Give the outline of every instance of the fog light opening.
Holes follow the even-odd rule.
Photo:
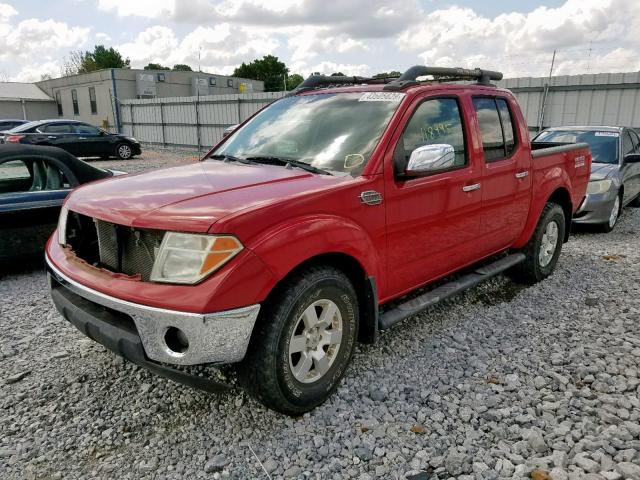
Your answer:
[[[176,327],[169,327],[166,332],[164,337],[166,345],[171,352],[178,354],[182,354],[186,352],[189,346],[189,342],[184,332]]]

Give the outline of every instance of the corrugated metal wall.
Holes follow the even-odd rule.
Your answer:
[[[534,128],[538,126],[541,107],[545,89],[545,83],[549,85],[545,103],[543,127],[566,125],[614,125],[640,127],[640,71],[629,73],[609,73],[568,76],[557,76],[549,78],[522,78],[506,79],[497,83],[501,87],[508,88],[514,92],[523,111],[529,127]]]
[[[259,93],[217,95],[194,97],[181,97],[128,100],[123,101],[120,108],[123,133],[134,137],[141,142],[171,146],[211,147],[221,139],[223,130],[227,127],[241,122],[266,105],[283,96],[286,92],[261,92]]]

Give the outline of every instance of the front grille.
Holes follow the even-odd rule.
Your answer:
[[[164,231],[149,229],[141,229],[124,226],[89,217],[69,211],[67,229],[67,243],[78,257],[95,266],[107,269],[114,272],[134,276],[139,274],[144,281],[149,280],[157,252],[164,236]]]

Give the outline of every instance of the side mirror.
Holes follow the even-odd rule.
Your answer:
[[[640,154],[636,153],[633,153],[625,155],[624,159],[624,163],[640,163]]]
[[[412,177],[424,175],[453,167],[455,163],[455,152],[453,147],[448,144],[432,144],[419,147],[412,151],[404,175]]]

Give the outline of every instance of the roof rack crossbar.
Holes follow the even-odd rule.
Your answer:
[[[477,80],[480,85],[491,85],[490,80],[500,80],[504,77],[501,72],[479,69],[452,68],[438,67],[414,66],[403,73],[398,79],[387,84],[384,88],[386,90],[399,90],[414,85],[418,84],[417,78],[424,76],[433,76],[436,81],[444,81]]]

